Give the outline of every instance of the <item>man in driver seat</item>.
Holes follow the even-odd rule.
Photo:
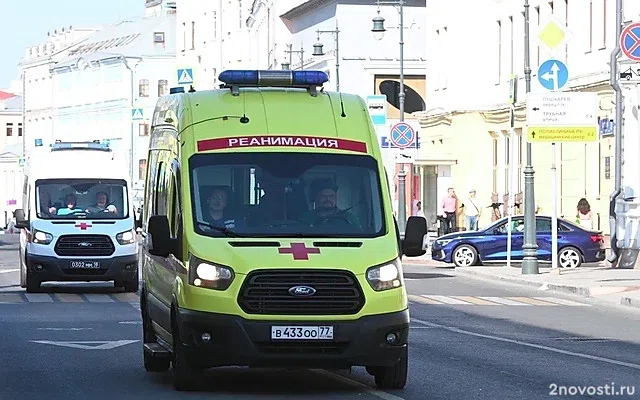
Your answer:
[[[310,186],[310,192],[314,199],[314,209],[301,216],[300,220],[311,225],[329,224],[332,225],[347,224],[359,228],[359,224],[356,217],[348,211],[344,210],[340,210],[337,206],[337,186],[329,179],[315,179]]]

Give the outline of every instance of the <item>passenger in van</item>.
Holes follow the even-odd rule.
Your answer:
[[[40,209],[39,211],[41,215],[48,216],[56,215],[57,211],[56,207],[52,206],[51,198],[49,192],[44,190],[40,190],[39,193],[40,205]]]
[[[65,202],[66,208],[61,208],[57,211],[57,215],[61,216],[66,215],[77,213],[82,213],[85,211],[77,206],[77,199],[76,195],[72,194],[65,195]]]
[[[345,223],[355,227],[360,228],[360,224],[355,216],[347,210],[340,210],[337,206],[337,194],[338,188],[332,180],[328,179],[317,179],[312,182],[310,189],[312,197],[313,195],[315,208],[302,216],[301,220],[312,225],[316,225],[324,223],[336,224]]]
[[[102,212],[117,213],[117,208],[113,204],[109,204],[108,196],[106,192],[97,192],[96,195],[96,204],[88,207],[86,211],[88,213],[98,213]]]
[[[204,215],[203,216],[205,222],[214,226],[227,228],[228,229],[235,229],[243,227],[243,222],[240,218],[230,215],[229,208],[229,188],[221,186],[216,186],[211,191],[207,200],[207,204],[208,206]]]

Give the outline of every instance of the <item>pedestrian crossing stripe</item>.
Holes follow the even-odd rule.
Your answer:
[[[0,293],[0,304],[39,303],[139,303],[139,297],[138,293],[124,293],[102,294],[89,294],[59,293]]]
[[[576,307],[581,306],[585,307],[591,305],[570,300],[551,297],[530,297],[514,296],[506,297],[484,296],[455,296],[433,295],[409,295],[408,297],[410,304],[435,305],[464,306],[484,305],[503,306],[572,306]]]

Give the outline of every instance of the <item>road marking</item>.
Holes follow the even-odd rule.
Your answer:
[[[535,299],[536,298],[518,297],[507,297],[507,300],[508,299],[529,304],[533,305],[548,306],[556,306],[559,304],[556,304],[539,300]]]
[[[19,294],[9,293],[1,293],[0,296],[0,303],[23,303],[24,301],[20,295]]]
[[[452,296],[454,297],[461,300],[466,301],[473,304],[480,305],[497,305],[499,304],[495,303],[477,297],[469,296]]]
[[[436,295],[422,295],[422,297],[442,302],[442,303],[454,305],[469,305],[470,303],[460,300],[448,296]]]
[[[345,384],[353,387],[357,387],[361,389],[366,393],[384,400],[405,400],[405,399],[383,391],[377,390],[369,386],[355,380],[346,377],[336,373],[331,372],[324,370],[320,370],[312,369],[310,371],[328,378],[339,381]]]
[[[574,352],[548,346],[536,344],[508,338],[497,336],[473,332],[454,327],[434,323],[412,318],[411,321],[422,325],[442,329],[461,334],[514,344],[526,347],[539,349],[561,354],[587,359],[620,366],[628,367],[633,369],[640,370],[640,364],[636,364],[628,362],[596,356],[588,354]]]
[[[427,304],[431,305],[438,304],[442,305],[444,303],[429,299],[422,296],[412,295],[408,295],[408,299],[411,301],[422,304]]]
[[[121,302],[138,302],[139,300],[139,295],[136,293],[114,293],[116,294],[112,294],[112,296]]]
[[[21,270],[19,269],[9,269],[7,270],[0,270],[0,273],[7,273],[18,272]]]
[[[91,330],[94,328],[58,328],[50,327],[47,327],[43,328],[37,328],[37,330],[56,331],[78,331],[87,330]]]
[[[572,306],[590,306],[590,304],[586,304],[573,301],[564,299],[547,297],[533,297],[536,299],[542,300],[544,301],[556,303],[561,305]]]
[[[137,325],[142,324],[142,321],[120,321],[119,324],[130,324]]]
[[[532,304],[523,303],[514,301],[507,298],[496,297],[490,296],[479,296],[479,298],[503,305],[522,306],[529,306]]]
[[[57,299],[61,302],[68,302],[75,303],[84,302],[84,300],[81,296],[77,294],[63,293],[55,293],[54,296]]]
[[[139,340],[126,340],[104,341],[55,341],[38,340],[30,342],[44,344],[48,344],[57,346],[74,348],[86,350],[108,350],[127,345],[132,343],[139,342]]]
[[[28,302],[37,303],[48,302],[46,303],[53,302],[54,302],[54,299],[46,293],[26,293],[25,295],[28,301]]]
[[[129,303],[133,308],[139,311],[141,311],[140,303],[138,302],[132,302],[130,303]]]
[[[84,296],[88,301],[89,302],[100,303],[115,302],[115,300],[106,294],[85,294]]]

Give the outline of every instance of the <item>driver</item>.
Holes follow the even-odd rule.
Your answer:
[[[62,208],[62,207],[57,211],[57,215],[66,215],[73,214],[79,212],[84,212],[84,210],[78,207],[77,206],[77,198],[75,194],[69,194],[65,196],[65,202],[66,208]]]
[[[213,188],[210,195],[207,200],[207,213],[203,216],[205,221],[206,222],[212,225],[229,229],[242,228],[243,224],[241,219],[229,215],[228,207],[229,199],[229,188],[218,186]]]
[[[340,210],[337,206],[337,186],[329,179],[316,179],[311,184],[311,193],[314,199],[314,209],[304,214],[299,220],[314,225],[332,221],[347,223],[356,227],[359,226],[357,219],[353,214],[345,210]]]
[[[96,193],[96,204],[88,207],[86,211],[88,213],[96,213],[103,212],[116,213],[117,209],[113,204],[109,204],[107,192],[100,192]]]

